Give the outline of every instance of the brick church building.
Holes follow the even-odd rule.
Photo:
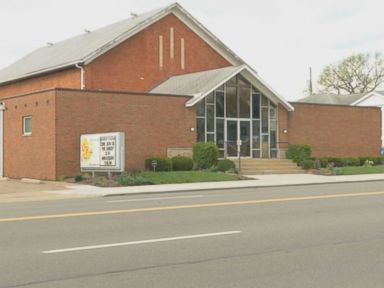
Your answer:
[[[379,155],[381,131],[381,113],[379,108],[301,103],[290,103],[277,93],[248,65],[183,8],[178,3],[136,16],[116,23],[36,50],[0,72],[0,175],[17,178],[23,177],[54,180],[66,176],[77,175],[80,171],[80,135],[85,134],[111,132],[125,132],[125,166],[127,170],[144,168],[144,158],[151,156],[165,156],[173,149],[190,149],[196,141],[212,141],[218,146],[221,157],[228,158],[240,156],[246,158],[282,158],[288,143],[304,143],[312,145],[314,156],[348,156]],[[242,143],[239,153],[236,148],[239,139]]]

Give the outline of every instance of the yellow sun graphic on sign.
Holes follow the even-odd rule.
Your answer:
[[[89,138],[84,138],[82,141],[81,146],[82,158],[85,160],[89,160],[92,155],[93,151],[91,143],[88,139]]]

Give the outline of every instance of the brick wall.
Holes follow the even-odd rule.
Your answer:
[[[57,90],[56,112],[57,125],[56,129],[57,139],[56,153],[57,157],[57,176],[72,175],[79,173],[79,158],[80,134],[86,134],[112,132],[125,132],[125,148],[126,152],[125,165],[127,170],[144,168],[144,158],[151,156],[167,156],[167,148],[191,148],[196,138],[195,132],[191,132],[191,128],[195,128],[195,108],[185,108],[185,102],[190,98],[184,97],[137,95],[124,93],[80,91],[76,90]]]
[[[0,99],[11,96],[28,93],[34,91],[45,90],[58,87],[75,88],[75,89],[80,88],[80,69],[70,69],[42,76],[36,77],[21,81],[12,83],[6,85],[0,86]]]
[[[55,159],[55,92],[52,90],[44,92],[32,94],[22,97],[17,97],[5,99],[6,110],[4,114],[4,174],[6,177],[17,178],[28,177],[26,178],[47,179],[52,180],[56,178],[55,169],[56,162]],[[22,120],[24,116],[32,116],[32,135],[28,136],[23,136],[22,131]]]
[[[296,144],[308,144],[312,146],[312,152],[313,156],[335,156],[339,157],[354,156],[371,156],[380,155],[381,137],[381,112],[379,108],[373,107],[359,107],[327,105],[296,103],[291,103],[295,108],[295,112],[289,112],[289,126],[288,131],[289,143]]]
[[[140,92],[149,91],[154,87],[172,75],[189,73],[225,67],[230,65],[226,60],[215,51],[205,42],[185,25],[175,15],[169,15],[165,17],[98,58],[85,67],[85,84],[87,89],[123,90]],[[159,35],[163,36],[163,69],[159,65]],[[174,58],[170,59],[170,28],[174,27]],[[181,69],[181,38],[184,38],[185,44],[185,69]]]
[[[230,65],[225,59],[216,52],[205,42],[185,25],[175,15],[168,15],[96,59],[85,67],[85,83],[86,89],[99,89],[108,90],[146,92],[172,75],[187,73],[225,67]],[[53,88],[80,88],[80,70],[76,68],[69,69],[0,86],[0,98]],[[163,69],[159,65],[159,35],[163,35]],[[170,27],[174,27],[174,58],[170,58]],[[181,37],[185,42],[185,69],[181,69]]]
[[[289,139],[289,134],[282,131],[286,128],[288,132],[289,130],[289,113],[286,108],[279,104],[278,107],[278,141],[279,141],[278,145],[280,152],[279,158],[285,158],[285,152],[288,145]]]

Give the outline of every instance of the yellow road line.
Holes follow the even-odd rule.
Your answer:
[[[97,211],[87,212],[82,212],[58,214],[44,215],[29,216],[6,218],[0,218],[0,222],[9,222],[33,220],[55,219],[60,218],[74,217],[95,216],[106,215],[123,214],[145,212],[150,212],[182,209],[205,208],[213,207],[230,206],[243,205],[260,204],[282,202],[296,201],[311,200],[334,199],[338,198],[359,197],[375,196],[384,195],[384,192],[367,192],[365,193],[356,193],[334,194],[327,195],[305,196],[281,198],[250,200],[226,202],[195,204],[169,206],[137,208],[118,210]]]

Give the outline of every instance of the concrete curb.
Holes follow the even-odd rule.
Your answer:
[[[323,176],[317,179],[313,177],[305,177],[303,173],[302,178],[296,174],[294,175],[282,177],[266,176],[257,175],[258,179],[250,180],[216,182],[193,183],[185,184],[169,184],[121,187],[105,188],[90,186],[76,186],[68,187],[69,190],[52,191],[52,193],[61,194],[74,194],[87,196],[104,197],[118,196],[156,194],[179,193],[189,191],[205,191],[218,190],[262,188],[274,187],[320,185],[329,184],[358,183],[384,181],[384,174],[380,175],[365,177],[348,177],[338,178],[329,176]]]
[[[306,183],[288,184],[264,185],[256,185],[236,187],[209,188],[199,188],[183,190],[159,191],[137,192],[108,193],[97,196],[105,197],[126,196],[144,195],[159,194],[176,193],[180,193],[189,191],[191,192],[204,191],[227,190],[238,189],[261,188],[269,188],[280,187],[285,186],[283,187],[302,186],[318,185],[337,184],[354,183],[375,182],[380,182],[384,181],[380,179],[373,180],[365,180],[351,181],[329,182]]]

